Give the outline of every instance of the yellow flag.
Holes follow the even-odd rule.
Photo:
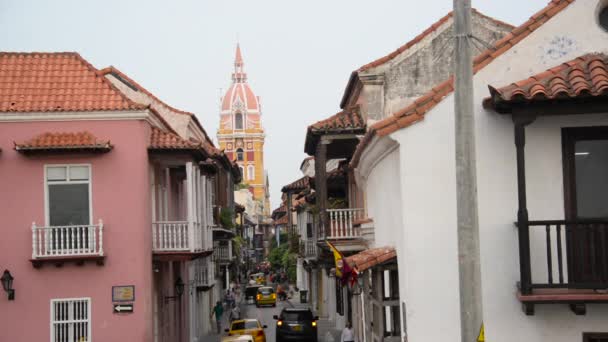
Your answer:
[[[485,334],[484,327],[483,323],[482,323],[479,335],[478,334],[477,342],[485,342]]]
[[[335,263],[335,268],[336,278],[342,278],[342,272],[343,256],[333,244],[328,241],[326,241],[326,242],[332,251],[334,255]]]

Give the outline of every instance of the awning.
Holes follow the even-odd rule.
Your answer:
[[[346,258],[346,262],[352,267],[356,267],[359,272],[362,272],[377,265],[392,261],[392,259],[396,259],[396,251],[394,247],[385,246],[385,247],[374,248],[365,250],[359,253],[353,255]]]

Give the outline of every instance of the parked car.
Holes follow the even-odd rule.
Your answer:
[[[313,315],[311,309],[284,308],[278,316],[274,314],[273,318],[277,320],[276,325],[276,342],[293,341],[304,341],[317,342],[318,338],[317,325],[318,317]]]
[[[261,285],[251,285],[246,287],[245,292],[245,302],[248,304],[255,304],[256,302],[256,296]]]
[[[254,337],[251,335],[238,335],[236,336],[228,336],[222,337],[221,342],[255,342]]]
[[[273,288],[264,286],[259,288],[256,297],[256,306],[259,307],[263,305],[270,305],[274,307],[276,306],[277,296]]]
[[[225,329],[226,332],[228,332],[228,336],[232,336],[249,335],[253,336],[255,342],[266,342],[266,338],[264,330],[268,327],[262,324],[256,319],[244,319],[240,320],[236,320],[231,323],[230,329]]]

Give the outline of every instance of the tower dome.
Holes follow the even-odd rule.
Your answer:
[[[223,115],[232,114],[236,112],[242,112],[245,114],[260,114],[260,107],[259,100],[247,82],[247,75],[244,71],[244,65],[240,47],[237,43],[235,62],[234,63],[234,71],[232,75],[232,83],[224,95],[221,102],[221,114]]]

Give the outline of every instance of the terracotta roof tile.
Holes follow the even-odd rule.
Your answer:
[[[314,132],[320,132],[324,133],[338,131],[356,130],[365,129],[366,125],[361,115],[358,107],[354,107],[346,110],[341,111],[334,115],[326,119],[316,122],[308,127],[309,131]]]
[[[392,247],[380,247],[365,250],[359,253],[353,255],[346,258],[346,262],[352,267],[354,267],[360,272],[362,272],[377,265],[381,264],[396,258],[397,257],[396,250]]]
[[[144,93],[163,106],[167,108],[176,113],[193,116],[193,113],[181,110],[171,106],[161,100],[138,83],[134,80],[113,66],[110,66],[100,70],[99,73],[103,75],[112,75],[120,79],[122,79],[134,87],[138,90]]]
[[[85,132],[74,132],[70,133],[66,132],[59,133],[47,132],[41,134],[27,141],[20,143],[15,143],[15,150],[22,152],[40,151],[47,150],[89,150],[108,151],[113,148],[109,140],[105,141],[97,139],[94,135],[89,132],[83,131]]]
[[[390,134],[400,129],[408,126],[423,119],[427,112],[433,108],[444,98],[454,90],[453,77],[451,77],[421,97],[426,98],[433,97],[432,101],[416,101],[412,104],[396,112],[391,116],[380,121],[371,126],[367,133],[370,137],[364,137],[357,147],[355,154],[358,158],[353,158],[352,167],[356,167],[362,151],[372,139],[373,135],[384,136]],[[537,13],[529,20],[512,30],[508,39],[502,39],[496,42],[493,47],[483,52],[473,59],[474,64],[473,71],[476,73],[500,55],[507,51],[512,47],[565,8],[575,0],[552,0],[548,5]],[[418,113],[422,117],[409,120],[400,120],[401,118]]]
[[[46,112],[69,111],[100,111],[145,109],[147,107],[134,103],[119,91],[92,66],[78,54],[73,52],[51,53],[22,53],[0,52],[0,112]]]
[[[498,105],[507,103],[539,101],[561,98],[575,98],[581,96],[603,96],[608,95],[608,56],[601,54],[587,54],[538,74],[503,87],[497,89],[490,86],[493,102]]]
[[[289,184],[284,186],[281,190],[282,192],[286,192],[291,191],[291,192],[296,191],[300,191],[310,187],[310,178],[309,176],[305,176]]]
[[[151,150],[203,150],[203,145],[201,142],[194,140],[186,140],[182,138],[176,134],[170,132],[164,131],[156,127],[152,127],[150,137],[150,144],[148,148]]]
[[[280,218],[276,220],[273,221],[273,224],[276,225],[284,225],[288,224],[288,215],[285,215]]]

